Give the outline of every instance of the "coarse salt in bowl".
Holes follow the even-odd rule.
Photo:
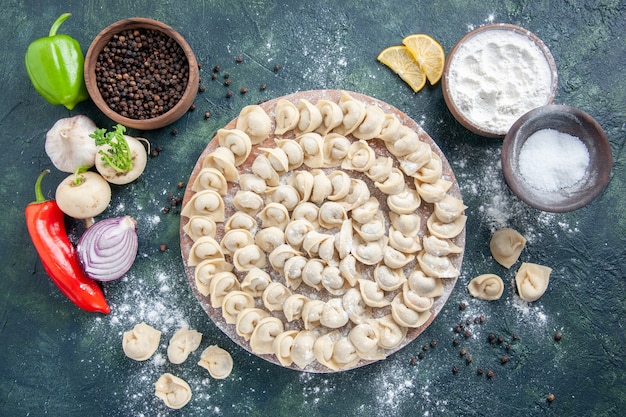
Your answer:
[[[557,89],[557,72],[555,62],[548,48],[536,35],[518,26],[509,24],[489,24],[476,29],[463,36],[450,52],[446,61],[442,78],[442,88],[445,101],[451,113],[464,127],[481,136],[499,138],[504,137],[513,123],[525,113],[534,108],[552,103]]]
[[[591,116],[579,109],[562,105],[548,105],[531,110],[515,122],[503,140],[501,157],[503,173],[507,183],[515,195],[532,207],[549,212],[566,212],[575,210],[588,204],[598,196],[608,183],[612,165],[612,155],[609,142],[603,130]]]

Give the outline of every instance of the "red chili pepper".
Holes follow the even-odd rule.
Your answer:
[[[67,235],[64,222],[65,216],[54,200],[46,200],[41,190],[41,183],[44,176],[51,171],[45,170],[38,177],[35,188],[36,201],[28,205],[25,210],[25,214],[28,231],[46,272],[59,289],[75,304],[84,310],[108,314],[110,310],[103,293],[97,282],[87,276],[81,265],[76,251]]]

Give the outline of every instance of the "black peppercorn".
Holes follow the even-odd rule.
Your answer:
[[[479,368],[481,367],[477,368],[477,375],[482,375],[484,372],[483,368]]]
[[[468,330],[467,329],[464,333],[464,336],[467,340],[470,336],[471,338],[471,332]]]
[[[424,360],[425,354],[424,352],[420,352],[418,355],[418,359],[422,360],[423,358]]]
[[[465,356],[467,353],[466,349],[461,349],[459,353],[460,355],[461,356]]]
[[[242,94],[246,94],[248,91],[247,87],[243,87],[240,89],[240,93]]]
[[[502,355],[500,361],[501,359],[501,364],[506,364],[509,360],[508,356],[504,355]]]
[[[281,68],[281,66],[277,64],[274,67],[274,72],[278,72]]]
[[[487,373],[487,377],[490,379],[494,377],[495,375],[493,371],[491,370],[490,369]]]
[[[221,69],[219,65],[215,65],[217,66],[214,66],[213,71],[216,73],[220,71]]]
[[[436,339],[432,339],[430,343],[430,345],[433,349],[434,348],[437,346],[438,342]]]
[[[239,54],[236,58],[236,62],[239,63],[243,62],[243,57],[240,55]]]
[[[205,120],[209,118],[210,118],[211,114],[211,113],[207,111],[206,113],[205,111],[204,118]]]
[[[412,359],[411,357],[410,364],[410,365],[414,365],[413,366],[417,364],[417,359],[418,358],[414,357]]]
[[[465,310],[467,308],[467,304],[463,302],[461,304],[460,302],[459,309],[461,310]]]
[[[265,90],[267,87],[267,85],[265,84],[261,84],[260,86],[260,90]]]
[[[224,82],[224,83],[225,86],[229,86],[231,84],[231,80],[230,79],[226,79]]]
[[[178,133],[178,131],[176,128],[172,129],[171,134],[171,135],[176,136]]]
[[[455,375],[457,375],[459,373],[460,369],[458,367],[454,366],[452,369],[452,373]]]
[[[231,98],[233,94],[232,91],[228,91],[226,94],[226,98]]]
[[[166,251],[167,247],[165,244],[161,244],[159,247],[160,251],[162,252]]]
[[[547,399],[546,397],[547,402],[552,403],[555,399],[555,398],[554,394],[550,393],[549,395],[548,393]]]
[[[558,342],[562,340],[562,334],[559,332],[557,332],[554,336],[554,340]]]
[[[467,356],[465,360],[466,364],[467,365],[471,364],[472,360],[472,357],[471,356]]]

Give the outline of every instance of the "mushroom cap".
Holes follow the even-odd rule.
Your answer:
[[[91,119],[83,115],[78,115],[74,117],[59,119],[46,134],[45,151],[55,167],[60,171],[74,173],[78,168],[86,166],[91,167],[95,164],[96,152],[97,147],[94,139],[89,136],[98,128]]]

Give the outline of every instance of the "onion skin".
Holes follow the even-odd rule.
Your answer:
[[[87,229],[80,238],[76,248],[78,253],[79,259],[87,275],[94,280],[103,281],[112,281],[120,278],[130,269],[137,255],[138,247],[138,240],[136,226],[136,220],[129,216],[124,216],[100,220]]]

